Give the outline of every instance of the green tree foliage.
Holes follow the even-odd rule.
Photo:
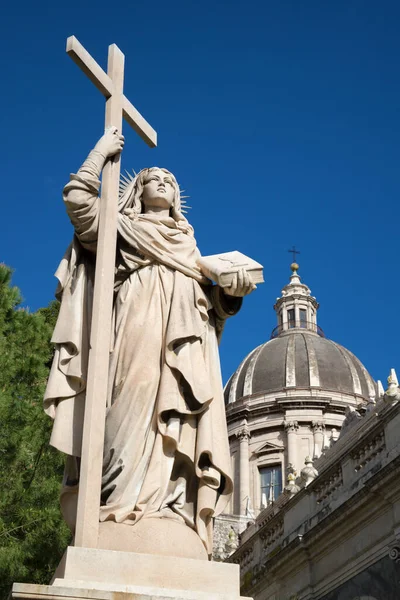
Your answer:
[[[13,582],[48,583],[70,539],[69,532],[61,517],[58,500],[64,460],[62,455],[49,446],[51,420],[44,414],[42,406],[43,396],[53,351],[50,341],[58,311],[58,302],[52,302],[49,306],[34,313],[19,307],[21,300],[19,289],[11,286],[11,270],[0,263],[0,598],[6,599]]]

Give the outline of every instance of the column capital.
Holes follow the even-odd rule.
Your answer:
[[[320,420],[316,420],[312,421],[312,428],[314,433],[323,433],[325,429],[325,422]]]
[[[293,420],[289,421],[284,420],[284,426],[287,432],[290,433],[294,433],[299,429],[299,425],[297,421]]]
[[[247,442],[250,438],[251,437],[250,432],[247,426],[244,426],[236,432],[236,437],[240,440],[238,441],[243,441],[247,440]]]

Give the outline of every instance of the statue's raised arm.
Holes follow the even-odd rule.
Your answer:
[[[108,159],[121,152],[124,145],[124,138],[114,126],[101,137],[80,168],[77,174],[72,174],[69,183],[64,187],[63,196],[67,211],[80,242],[88,249],[95,251],[98,233],[99,215],[98,197],[100,186],[100,179],[101,173]]]

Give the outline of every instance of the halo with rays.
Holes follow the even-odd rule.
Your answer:
[[[133,174],[132,174],[126,170],[125,171],[126,175],[125,176],[122,172],[120,176],[119,189],[119,197],[121,198],[125,192],[128,187],[134,180],[137,175],[137,173],[132,169]]]
[[[191,209],[192,207],[188,205],[186,200],[191,197],[187,195],[181,195],[186,191],[181,189],[178,184],[180,193],[181,211],[181,212],[185,214],[189,211],[186,209]]]
[[[133,168],[131,173],[125,170],[126,175],[121,173],[120,177],[119,188],[119,197],[121,198],[127,189],[132,183],[137,176],[137,174]],[[187,195],[182,195],[185,191],[180,188],[178,184],[180,194],[181,210],[182,213],[187,213],[189,209],[193,208],[187,204],[187,199],[191,197]]]

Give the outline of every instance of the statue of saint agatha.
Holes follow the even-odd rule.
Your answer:
[[[182,212],[179,186],[174,176],[166,168],[145,168],[123,186],[119,200],[112,335],[101,491],[100,521],[135,526],[147,519],[169,519],[194,530],[209,556],[212,551],[212,518],[224,509],[233,490],[218,349],[218,342],[225,320],[239,310],[243,297],[255,288],[248,273],[242,269],[235,275],[231,287],[223,289],[205,277],[197,261],[200,256],[192,227]],[[98,142],[77,173],[72,175],[63,192],[64,203],[76,233],[56,273],[59,283],[57,293],[61,306],[53,338],[55,354],[45,396],[45,410],[54,420],[51,444],[68,455],[61,497],[64,514],[72,529],[75,525],[71,510],[79,485],[79,459],[81,451],[97,237],[98,233],[100,175],[107,160],[123,150],[124,139],[115,128],[110,128]]]

